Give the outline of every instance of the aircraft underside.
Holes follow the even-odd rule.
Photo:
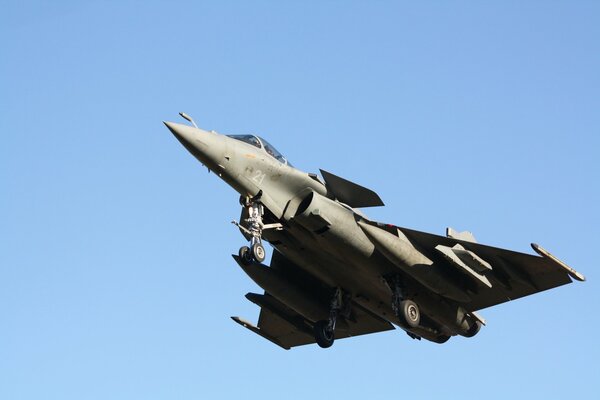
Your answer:
[[[449,327],[440,323],[440,319],[450,321],[456,320],[457,307],[446,303],[443,298],[433,298],[412,279],[399,271],[374,248],[363,249],[370,253],[363,253],[355,247],[340,246],[339,237],[317,225],[308,230],[306,224],[300,223],[293,218],[283,225],[266,209],[263,225],[275,227],[260,234],[277,249],[270,267],[262,265],[264,251],[260,249],[254,257],[252,248],[257,249],[258,237],[252,236],[250,228],[246,233],[250,238],[250,247],[242,247],[236,259],[248,274],[253,279],[266,291],[265,296],[274,297],[270,302],[257,300],[259,295],[251,294],[251,300],[270,312],[296,327],[301,324],[303,333],[313,335],[316,342],[322,347],[330,347],[335,337],[353,336],[364,327],[360,326],[364,321],[358,321],[357,314],[363,319],[376,320],[387,329],[393,329],[390,323],[402,327],[414,340],[423,338],[438,343],[445,343],[452,335],[474,336],[482,325],[478,320],[472,320],[464,326]],[[247,204],[249,216],[261,206]],[[351,238],[345,236],[342,241],[351,242]],[[426,309],[414,300],[426,305]],[[275,301],[279,303],[278,307],[272,305]],[[287,307],[287,313],[280,310]]]

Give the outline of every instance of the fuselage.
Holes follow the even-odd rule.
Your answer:
[[[419,291],[421,285],[409,276],[405,277],[408,291],[419,292],[422,306],[433,319],[430,323],[431,327],[408,328],[393,312],[390,303],[391,293],[389,283],[383,277],[398,272],[398,268],[379,252],[357,222],[365,218],[363,214],[336,200],[316,175],[307,173],[293,167],[282,155],[263,139],[251,135],[227,136],[180,124],[165,123],[178,140],[203,164],[239,193],[242,198],[250,198],[258,195],[274,221],[282,224],[283,229],[264,231],[264,238],[282,254],[320,282],[331,287],[341,287],[352,294],[353,301],[376,315],[420,336],[433,340],[442,335],[453,335],[458,332],[448,328],[457,318],[457,306],[446,302],[440,297],[425,290]]]

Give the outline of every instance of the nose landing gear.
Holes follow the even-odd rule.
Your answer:
[[[242,246],[239,250],[238,254],[240,258],[245,264],[249,264],[254,261],[261,263],[264,261],[266,252],[262,243],[255,243],[250,247],[246,246]]]
[[[242,246],[239,250],[238,254],[243,263],[249,264],[254,261],[260,263],[265,260],[266,252],[262,242],[262,234],[265,229],[282,229],[281,223],[267,224],[263,224],[264,206],[259,202],[262,192],[251,198],[240,198],[240,202],[247,210],[248,218],[240,222],[245,222],[246,227],[235,221],[231,222],[244,232],[250,237],[250,246]]]

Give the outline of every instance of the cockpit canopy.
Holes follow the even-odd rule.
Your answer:
[[[228,137],[250,144],[258,148],[262,148],[261,142],[258,139],[258,138],[252,135],[228,135]]]
[[[247,143],[251,145],[260,149],[264,149],[268,154],[280,162],[284,164],[291,165],[283,155],[269,143],[265,139],[252,135],[228,135],[228,137]]]

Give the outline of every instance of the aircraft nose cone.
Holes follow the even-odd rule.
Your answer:
[[[194,140],[194,133],[192,128],[186,125],[170,122],[162,121],[166,126],[177,139],[185,145],[187,143],[192,143]]]
[[[187,125],[163,121],[165,125],[182,145],[193,155],[206,166],[214,170],[222,163],[223,154],[225,150],[224,138],[220,135]]]
[[[207,132],[197,128],[182,124],[163,121],[163,122],[181,144],[193,154],[195,155],[199,152],[205,152],[208,150],[209,144],[213,144],[212,136]]]

